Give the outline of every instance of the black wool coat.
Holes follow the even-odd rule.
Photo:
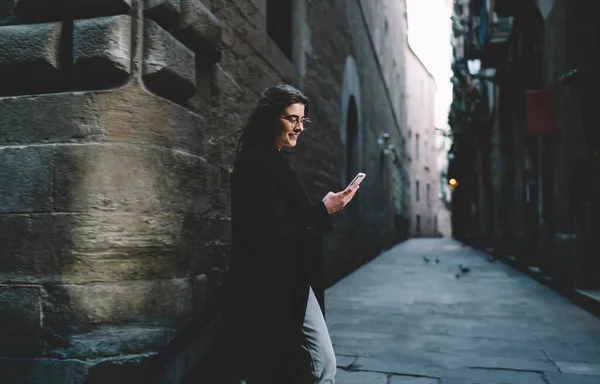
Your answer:
[[[232,252],[225,290],[224,322],[229,369],[242,375],[278,375],[277,370],[286,369],[301,344],[302,328],[309,291],[311,285],[324,314],[323,249],[323,234],[332,229],[332,220],[323,202],[311,203],[284,157],[272,144],[247,143],[240,152],[235,163],[231,181],[232,215]]]

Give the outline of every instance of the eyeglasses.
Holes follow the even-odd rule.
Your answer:
[[[295,129],[301,124],[302,124],[303,128],[307,130],[307,126],[311,123],[311,119],[305,118],[300,119],[299,116],[295,115],[288,115],[286,116],[280,116],[281,118],[286,120],[290,122],[292,124],[292,128]]]

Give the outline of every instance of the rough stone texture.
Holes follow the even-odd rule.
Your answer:
[[[130,86],[111,92],[99,92],[80,94],[41,95],[32,97],[10,98],[0,98],[0,144],[65,143],[98,141],[109,142],[122,142],[143,145],[158,145],[190,153],[197,156],[203,156],[204,148],[203,118],[173,103],[168,103],[135,86]]]
[[[100,283],[84,285],[55,285],[45,287],[45,296],[42,304],[44,312],[45,325],[58,329],[65,324],[80,326],[86,323],[111,323],[150,318],[170,318],[175,323],[189,320],[192,304],[192,291],[190,281],[186,279],[175,279],[171,280],[137,281],[108,284]]]
[[[15,384],[29,384],[33,383],[54,384],[80,384],[84,382],[87,375],[87,363],[77,360],[37,359],[28,359],[0,358],[0,372],[2,372],[2,381],[6,383]]]
[[[51,150],[47,148],[33,147],[22,147],[4,148],[0,147],[0,185],[0,213],[19,213],[48,212],[52,206],[52,181],[53,177],[52,168],[53,161]]]
[[[19,90],[23,92],[48,91],[56,87],[60,79],[61,69],[60,56],[61,52],[60,48],[63,24],[59,22],[33,25],[16,25],[0,26],[0,75],[0,95],[14,94]]]
[[[212,208],[205,192],[211,170],[205,159],[170,150],[120,145],[78,145],[57,148],[55,160],[55,178],[53,186],[53,206],[56,211],[69,212],[92,209],[105,211],[138,212],[190,213],[201,215],[207,214]]]
[[[131,71],[131,17],[124,15],[78,20],[74,21],[73,40],[73,55],[74,71],[79,82],[99,87],[105,87],[111,84],[117,84],[123,81]]]
[[[200,57],[210,62],[218,61],[221,57],[216,51],[221,47],[222,25],[219,19],[199,0],[181,0],[181,17],[178,24],[174,29],[177,37]]]
[[[94,17],[124,13],[130,9],[132,4],[131,0],[56,0],[52,1],[42,0],[15,0],[15,13],[20,21],[29,23],[33,22],[52,21],[64,19]]]
[[[193,52],[153,21],[147,19],[144,23],[144,53],[143,76],[146,85],[154,92],[165,97],[180,100],[186,100],[194,94],[196,85],[195,66],[195,56]]]
[[[172,27],[179,21],[181,9],[181,0],[144,0],[144,16],[155,21],[164,27]]]
[[[42,351],[43,346],[41,342],[42,325],[41,292],[41,286],[11,285],[6,285],[2,284],[0,287],[0,341],[0,355],[5,356],[26,357],[39,355]]]
[[[228,221],[213,218],[190,215],[136,215],[99,212],[84,214],[0,215],[0,281],[17,282],[58,283],[81,284],[89,281],[104,282],[113,282],[125,280],[152,279],[183,277],[191,273],[206,273],[211,270],[211,266],[225,264],[216,257],[226,253],[226,244],[214,244],[215,235],[227,239]]]
[[[177,330],[174,326],[157,322],[149,322],[130,325],[100,325],[89,330],[80,331],[68,336],[64,345],[49,351],[49,355],[62,358],[95,358],[155,350],[168,344],[176,334]]]

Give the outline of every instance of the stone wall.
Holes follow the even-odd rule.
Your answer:
[[[109,382],[114,374],[121,382],[131,382],[128,372],[158,351],[193,317],[209,316],[216,301],[226,260],[229,226],[228,171],[205,156],[203,119],[190,105],[198,81],[219,57],[222,25],[198,0],[132,2],[128,0],[74,2],[2,1],[0,5],[0,212],[0,364],[2,381],[14,383],[54,383]]]

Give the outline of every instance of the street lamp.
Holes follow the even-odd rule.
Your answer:
[[[478,75],[481,69],[481,60],[477,59],[467,60],[467,65],[469,73],[473,76]]]
[[[456,179],[452,178],[448,181],[449,186],[452,191],[458,186],[458,181]]]

